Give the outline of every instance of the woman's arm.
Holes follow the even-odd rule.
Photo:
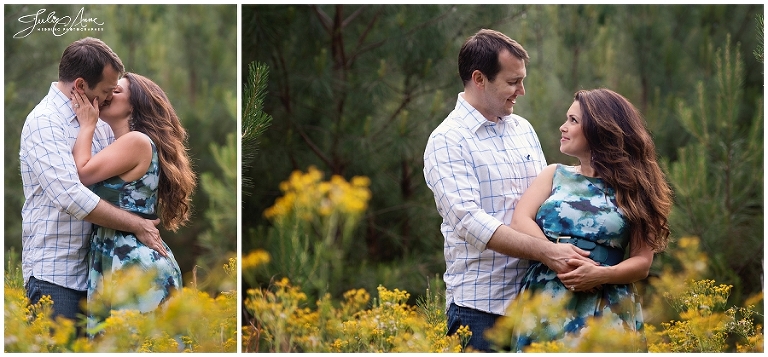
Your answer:
[[[578,260],[588,265],[598,264],[587,257],[589,253],[573,245],[556,244],[549,241],[535,221],[535,216],[542,203],[551,195],[553,178],[557,164],[546,166],[526,190],[517,204],[514,211],[511,224],[507,226],[500,226],[488,243],[488,247],[501,253],[526,259],[539,261],[546,265],[555,272],[566,272],[574,269],[566,262]],[[527,236],[533,237],[528,241]]]
[[[542,239],[547,239],[541,229],[535,221],[535,216],[543,202],[551,195],[553,178],[557,165],[556,163],[545,167],[526,190],[515,207],[510,227],[520,232]]]
[[[615,266],[592,266],[584,264],[577,260],[569,261],[571,265],[578,268],[570,272],[562,274],[558,274],[558,277],[565,286],[569,287],[573,286],[575,291],[582,291],[591,289],[604,284],[628,284],[638,281],[647,277],[652,263],[654,254],[651,248],[644,241],[637,244],[633,242],[633,247],[628,258]]]
[[[151,161],[151,144],[147,137],[143,134],[138,132],[130,132],[121,136],[111,144],[85,162],[82,166],[78,165],[78,174],[82,183],[88,185],[108,179],[115,176],[118,176],[125,181],[132,181],[141,178],[146,172]]]
[[[137,132],[129,132],[121,136],[111,144],[95,155],[91,156],[91,144],[96,125],[98,114],[95,100],[93,104],[86,101],[84,95],[76,93],[73,101],[78,119],[81,123],[81,127],[73,149],[73,153],[80,181],[87,186],[119,175],[124,181],[131,181],[141,178],[148,168],[151,161],[152,154],[150,141],[144,134]]]

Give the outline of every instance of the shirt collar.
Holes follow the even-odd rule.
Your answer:
[[[460,117],[465,125],[473,132],[477,131],[482,126],[487,123],[494,123],[486,119],[481,113],[465,100],[462,95],[464,92],[459,93],[455,110],[459,111]],[[517,117],[513,114],[500,118],[501,121],[505,123],[511,123],[514,125],[518,124]]]
[[[70,123],[74,121],[76,117],[75,113],[70,103],[71,101],[69,97],[59,90],[57,86],[57,82],[52,82],[49,91],[48,95],[53,104],[59,111]]]

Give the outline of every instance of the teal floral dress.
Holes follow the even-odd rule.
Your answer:
[[[156,309],[176,291],[180,291],[182,287],[181,271],[169,247],[163,242],[169,257],[164,257],[139,241],[134,234],[94,225],[94,229],[91,239],[88,259],[89,271],[87,296],[88,326],[89,331],[97,331],[97,325],[110,316],[110,310],[129,309],[150,312]],[[117,176],[96,184],[93,189],[101,198],[123,209],[150,219],[156,219],[156,208],[160,171],[157,148],[150,138],[152,149],[152,159],[147,172],[138,180],[127,183]],[[128,269],[138,267],[143,279],[148,274],[153,277],[142,285],[136,282],[145,280],[134,276],[120,278],[121,273],[126,274]],[[142,290],[137,294],[119,294],[130,285],[139,286]]]
[[[552,194],[541,206],[535,218],[538,225],[550,240],[554,240],[559,236],[579,237],[587,247],[594,242],[600,249],[618,252],[618,258],[606,265],[614,265],[623,260],[624,252],[628,247],[630,239],[629,223],[617,205],[614,190],[606,185],[601,179],[578,174],[575,167],[559,165],[554,173]],[[640,303],[633,284],[605,285],[593,292],[571,292],[559,280],[556,273],[540,262],[532,262],[524,277],[522,290],[537,294],[546,294],[555,299],[566,298],[566,310],[561,323],[555,324],[540,318],[535,329],[528,331],[518,331],[512,342],[513,350],[520,351],[532,342],[543,342],[561,339],[568,333],[578,341],[578,333],[584,326],[587,318],[594,316],[611,319],[613,326],[626,330],[639,332],[635,344],[630,347],[631,352],[647,351],[643,330],[643,318]]]

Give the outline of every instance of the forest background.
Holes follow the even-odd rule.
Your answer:
[[[188,147],[194,170],[198,176],[198,185],[193,195],[193,210],[190,222],[176,232],[161,230],[161,235],[172,250],[181,268],[185,286],[195,280],[199,289],[208,291],[212,295],[224,290],[237,288],[217,286],[222,281],[223,265],[237,253],[237,97],[238,88],[237,67],[237,5],[4,5],[4,174],[5,250],[21,251],[21,209],[24,199],[19,171],[19,142],[22,125],[29,112],[47,93],[51,83],[57,80],[59,59],[66,46],[78,39],[88,36],[100,38],[118,54],[128,71],[144,75],[158,84],[167,94],[189,136]],[[69,19],[70,25],[51,31],[52,23],[41,22],[34,31],[28,31],[30,18],[41,11],[40,20]],[[87,31],[76,31],[84,24]]]
[[[559,129],[576,90],[607,87],[627,97],[644,115],[676,198],[671,221],[672,241],[667,251],[655,257],[651,278],[676,264],[671,258],[684,236],[700,237],[702,251],[708,256],[707,278],[734,286],[730,302],[736,304],[763,289],[763,89],[764,85],[762,5],[242,5],[242,81],[247,84],[250,64],[265,64],[269,74],[264,110],[272,119],[254,147],[243,145],[243,155],[253,155],[243,166],[242,252],[266,251],[272,259],[263,269],[243,274],[246,285],[266,287],[283,277],[298,280],[312,301],[327,292],[338,299],[351,288],[375,291],[378,285],[413,292],[412,301],[428,287],[438,285],[445,268],[439,218],[431,192],[424,183],[422,157],[428,135],[452,109],[462,86],[457,73],[456,57],[463,41],[482,27],[499,30],[521,43],[532,57],[527,67],[526,96],[519,98],[514,112],[528,119],[538,133],[548,162],[574,164],[573,159],[558,152]],[[286,251],[285,237],[274,233],[273,222],[263,214],[283,195],[289,175],[298,170],[314,176],[310,167],[316,167],[326,178],[364,176],[370,178],[370,201],[350,241],[329,241],[332,249],[311,239],[324,236],[308,227],[307,242]],[[333,262],[305,258],[326,249],[337,253]],[[328,281],[312,281],[318,269],[333,270]]]

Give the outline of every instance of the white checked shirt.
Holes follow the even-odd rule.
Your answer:
[[[86,290],[88,270],[86,261],[92,224],[83,220],[97,205],[99,197],[80,182],[72,154],[72,149],[80,127],[67,95],[60,91],[53,81],[48,93],[27,117],[21,133],[20,154],[20,166],[25,202],[22,208],[22,267],[25,284],[31,276],[65,287],[82,291]],[[92,150],[94,154],[114,141],[113,133],[106,123],[99,121],[94,136]]]
[[[509,224],[516,204],[525,190],[546,164],[538,137],[528,121],[515,114],[502,118],[496,123],[486,120],[484,116],[465,101],[460,92],[455,108],[430,136],[424,154],[424,174],[427,185],[433,192],[438,211],[443,219],[441,231],[444,236],[446,299],[447,307],[451,303],[502,316],[508,304],[518,293],[523,275],[529,265],[528,261],[511,257],[486,249],[486,245],[497,228],[502,224]]]

